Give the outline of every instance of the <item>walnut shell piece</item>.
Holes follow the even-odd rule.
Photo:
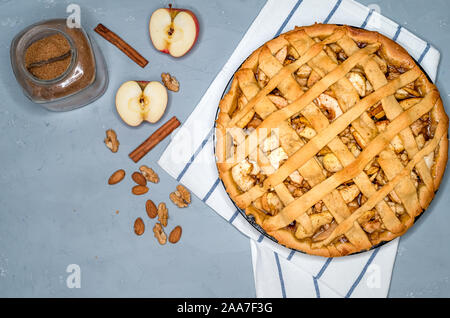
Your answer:
[[[169,216],[168,215],[168,210],[165,203],[163,202],[158,205],[157,215],[158,213],[158,220],[161,224],[162,226],[166,227],[167,225]]]
[[[179,91],[179,83],[177,79],[173,76],[168,73],[162,73],[161,76],[163,83],[166,87],[168,89],[172,91],[177,92]]]
[[[106,137],[104,140],[106,146],[114,153],[115,153],[118,151],[120,143],[119,142],[117,138],[117,135],[113,129],[108,129],[106,132]]]
[[[145,165],[143,165],[139,168],[142,174],[148,182],[157,183],[159,182],[159,177],[157,173],[151,168]]]
[[[174,204],[181,208],[187,207],[190,204],[191,200],[190,192],[183,186],[182,185],[178,185],[177,187],[177,191],[173,192],[169,195],[169,197]]]
[[[154,235],[157,239],[160,244],[162,245],[166,244],[167,240],[167,236],[164,231],[163,228],[160,223],[156,223],[154,227],[153,228]]]

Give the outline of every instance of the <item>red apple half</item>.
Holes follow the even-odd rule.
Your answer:
[[[199,31],[199,24],[197,19],[193,12],[185,9],[173,8],[170,5],[169,8],[161,8],[156,10],[152,15],[150,19],[149,28],[151,40],[156,49],[164,53],[167,53],[174,57],[180,57],[186,54],[194,45],[198,37]]]
[[[159,82],[153,81],[149,82],[145,81],[129,81],[122,84],[118,90],[116,96],[116,108],[119,115],[123,120],[126,123],[131,126],[139,126],[144,120],[153,123],[157,122],[163,115],[166,109],[168,97],[166,88]]]

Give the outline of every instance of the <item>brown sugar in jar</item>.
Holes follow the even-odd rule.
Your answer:
[[[31,44],[25,51],[25,66],[30,73],[37,78],[43,80],[52,80],[62,75],[68,68],[72,59],[72,50],[69,41],[61,34],[54,34],[39,40]]]
[[[11,48],[11,57],[12,65],[16,78],[23,88],[26,95],[32,100],[51,110],[62,111],[73,109],[87,104],[102,95],[106,88],[108,82],[106,66],[102,55],[95,44],[88,36],[82,28],[68,28],[64,19],[59,19],[42,22],[29,27],[20,33],[13,41]]]
[[[71,56],[70,63],[67,67],[64,73],[65,73],[61,82],[56,83],[56,85],[49,85],[44,88],[39,85],[33,85],[34,83],[30,82],[33,86],[33,90],[44,99],[56,99],[74,94],[91,84],[95,78],[95,60],[90,46],[86,37],[81,29],[73,29],[65,27],[65,35],[60,34],[56,34],[56,36],[64,37],[71,47]],[[52,67],[50,66],[55,63],[50,63],[47,67]]]

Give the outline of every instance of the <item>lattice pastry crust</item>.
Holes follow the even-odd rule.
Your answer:
[[[299,27],[268,42],[254,52],[235,74],[230,90],[220,102],[216,133],[217,138],[216,153],[219,175],[233,201],[248,214],[253,215],[257,223],[281,244],[312,254],[330,257],[341,256],[368,249],[383,241],[388,241],[403,234],[413,225],[415,218],[427,208],[440,184],[446,166],[448,143],[447,134],[448,122],[438,90],[427,78],[406,51],[398,44],[378,33],[345,26],[316,24],[308,27]]]

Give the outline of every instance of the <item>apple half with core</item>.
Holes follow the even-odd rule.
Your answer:
[[[139,126],[144,120],[153,123],[157,122],[163,115],[167,106],[168,98],[167,90],[160,82],[154,81],[149,82],[145,81],[127,81],[121,85],[116,94],[116,108],[119,115],[123,120],[126,123],[131,126]]]
[[[167,53],[174,57],[180,57],[188,53],[197,40],[199,32],[199,24],[197,19],[193,12],[185,9],[173,8],[169,4],[169,8],[161,8],[154,11],[150,19],[149,28],[151,40],[156,49],[164,53]]]

